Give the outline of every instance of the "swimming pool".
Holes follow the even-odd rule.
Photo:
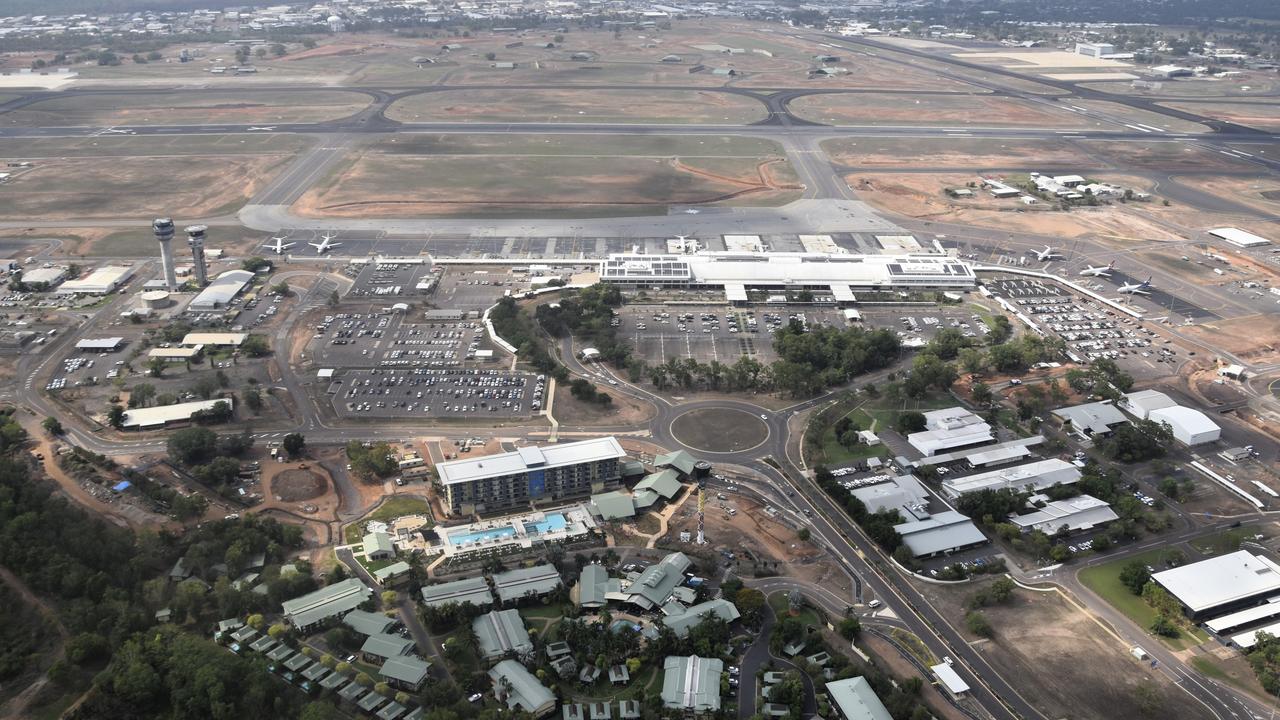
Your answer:
[[[457,535],[449,535],[449,542],[454,545],[465,545],[511,537],[516,534],[514,527],[507,526]],[[543,520],[528,526],[530,535],[539,535],[557,531],[561,531],[567,528],[567,520],[563,514],[557,513],[547,516]]]
[[[610,629],[615,633],[624,630],[628,630],[636,632],[640,632],[643,626],[624,619],[617,619],[610,625]]]

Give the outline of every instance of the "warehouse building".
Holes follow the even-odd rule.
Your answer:
[[[190,421],[192,416],[199,412],[211,410],[219,403],[224,403],[232,410],[234,406],[234,399],[229,397],[161,406],[130,409],[125,412],[122,424],[123,429],[145,430],[162,428],[176,424]]]
[[[1280,595],[1280,566],[1267,558],[1243,550],[1153,574],[1151,579],[1173,595],[1183,606],[1184,612],[1191,618],[1197,620],[1207,616],[1233,612],[1259,604],[1269,598]]]
[[[1020,528],[1022,532],[1027,533],[1037,530],[1052,536],[1062,531],[1071,532],[1090,530],[1116,520],[1118,516],[1106,502],[1089,495],[1081,495],[1069,499],[1049,502],[1035,512],[1010,517],[1009,521]]]
[[[924,412],[926,430],[909,434],[907,438],[908,443],[923,455],[930,456],[940,452],[977,445],[994,441],[992,427],[979,416],[961,407],[950,408]]]
[[[87,338],[79,340],[76,344],[76,349],[81,351],[102,353],[115,352],[121,348],[125,342],[124,337],[107,337],[105,338]]]
[[[950,553],[984,544],[988,540],[969,518],[955,511],[945,511],[922,519],[900,524],[894,526],[895,531],[901,536],[904,543],[916,558],[929,557]]]
[[[664,605],[672,595],[676,588],[684,582],[684,574],[692,564],[691,560],[681,552],[667,554],[662,560],[647,567],[640,574],[624,591],[629,595],[627,601],[645,610],[650,610]]]
[[[195,346],[204,345],[216,347],[239,347],[249,336],[245,333],[213,332],[192,332],[186,334],[181,342],[182,346]]]
[[[1174,438],[1183,445],[1192,446],[1215,442],[1220,438],[1221,428],[1201,411],[1183,406],[1173,406],[1152,411],[1149,415],[1150,420],[1167,424],[1171,428]]]
[[[605,437],[558,445],[519,448],[511,452],[440,463],[436,466],[444,491],[446,512],[452,515],[467,515],[521,509],[536,503],[552,502],[601,492],[608,487],[616,487],[620,481],[620,462],[626,455],[615,437]]]
[[[1053,414],[1062,421],[1064,428],[1083,439],[1109,436],[1116,427],[1129,421],[1111,402],[1102,401],[1089,403],[1052,410]]]
[[[20,278],[22,283],[30,287],[41,286],[50,290],[67,277],[70,268],[63,266],[49,266],[23,271]]]
[[[1209,234],[1213,236],[1224,240],[1238,247],[1247,248],[1262,246],[1271,244],[1270,240],[1252,233],[1233,227],[1224,227],[1209,230]]]
[[[127,282],[133,273],[133,268],[128,266],[104,266],[93,271],[83,278],[65,281],[58,288],[56,293],[63,294],[106,295],[114,291]]]
[[[1163,408],[1174,407],[1177,403],[1167,395],[1155,390],[1143,390],[1125,394],[1118,403],[1119,407],[1135,417],[1145,420],[1149,418],[1151,412]]]
[[[865,678],[859,676],[826,683],[826,689],[832,705],[841,720],[893,720],[891,715],[876,695]]]
[[[968,290],[977,284],[970,265],[946,256],[869,255],[781,252],[705,252],[691,255],[612,254],[601,264],[600,281],[627,286],[690,289],[721,289],[729,302],[746,303],[749,291],[795,291],[808,290],[833,297],[837,304],[853,303],[855,290]]]
[[[1080,470],[1070,463],[1057,458],[1050,458],[1029,463],[962,477],[950,477],[942,482],[942,488],[945,494],[953,500],[970,493],[986,490],[1040,491],[1055,485],[1068,485],[1076,483],[1081,477]]]
[[[207,312],[225,309],[230,303],[254,278],[254,274],[245,270],[231,270],[221,274],[206,287],[188,304],[187,312]]]
[[[715,713],[719,711],[721,703],[720,692],[721,675],[724,669],[723,662],[719,659],[694,656],[681,657],[671,656],[664,659],[664,672],[661,696],[664,708],[679,710],[695,715]]]
[[[148,352],[148,358],[158,358],[170,362],[187,362],[193,360],[203,352],[203,345],[197,345],[193,347],[187,347],[151,348]]]

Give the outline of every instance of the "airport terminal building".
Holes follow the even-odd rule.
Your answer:
[[[748,302],[748,291],[810,291],[820,296],[829,296],[837,306],[855,303],[855,291],[916,290],[967,290],[976,286],[976,277],[970,265],[951,257],[938,255],[862,255],[791,252],[775,253],[705,252],[691,255],[651,255],[630,253],[612,254],[601,264],[600,281],[632,287],[690,289],[721,289],[730,303],[742,304]]]
[[[558,502],[567,499],[587,496],[618,485],[621,478],[621,462],[626,453],[614,436],[541,447],[523,447],[511,452],[439,463],[436,467],[445,497],[445,510],[451,515],[487,514],[528,508],[537,503]]]

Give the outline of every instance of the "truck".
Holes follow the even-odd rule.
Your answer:
[[[1133,646],[1130,651],[1133,656],[1140,661],[1144,661],[1150,658],[1148,654],[1143,648],[1137,646]]]

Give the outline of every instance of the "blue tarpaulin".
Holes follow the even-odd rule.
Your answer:
[[[121,481],[112,488],[116,492],[123,492],[131,487],[131,481]]]

